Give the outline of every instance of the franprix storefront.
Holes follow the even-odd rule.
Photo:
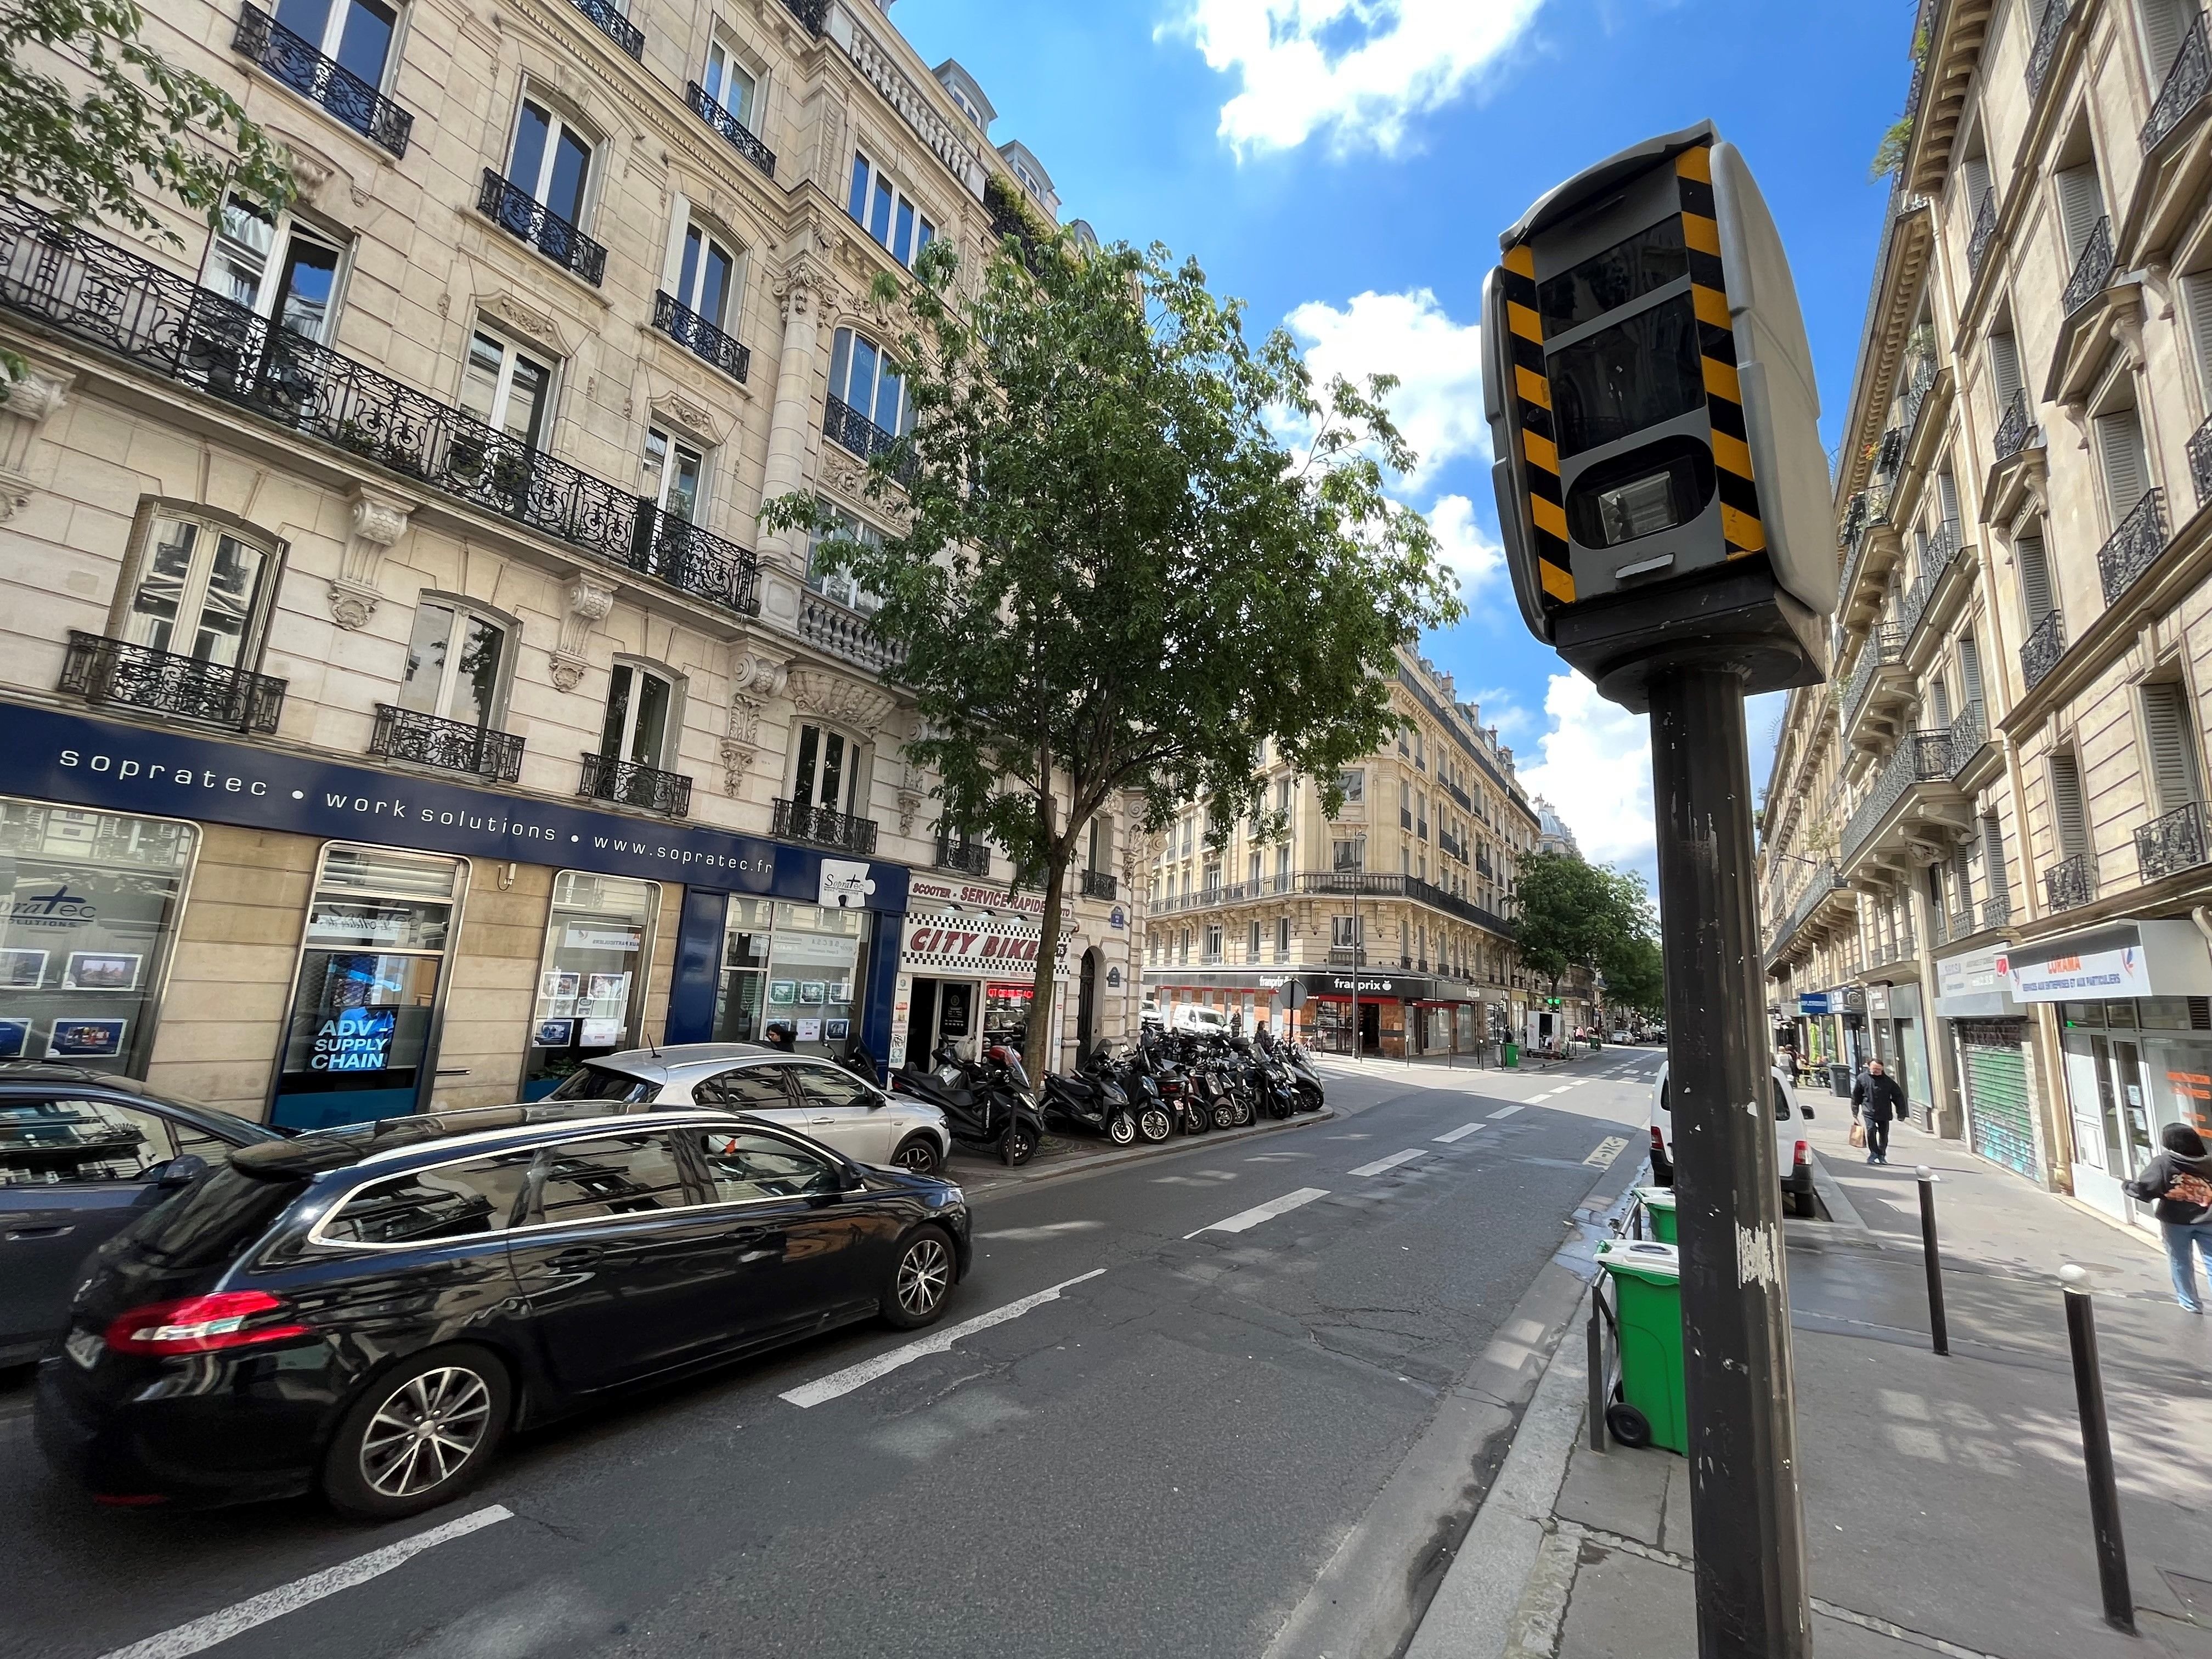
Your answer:
[[[641,1043],[755,1039],[785,1024],[800,1050],[841,1055],[855,1039],[879,1055],[890,1047],[906,868],[692,825],[657,821],[44,709],[11,707],[0,826],[0,889],[9,905],[0,939],[0,1059],[47,1060],[125,1074],[288,1127],[315,1127],[422,1109],[541,1097],[586,1059]]]
[[[1418,974],[1273,969],[1193,969],[1176,967],[1147,970],[1144,977],[1146,991],[1166,1018],[1177,1005],[1207,1006],[1239,1017],[1246,1031],[1267,1023],[1284,1035],[1295,1035],[1322,1052],[1405,1057],[1408,1054],[1478,1053],[1480,1043],[1492,1039],[1480,1000],[1456,994],[1459,987]]]

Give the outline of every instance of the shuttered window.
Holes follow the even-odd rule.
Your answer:
[[[2143,685],[2142,694],[2148,766],[2160,812],[2172,811],[2199,799],[2200,787],[2189,699],[2185,686],[2172,682]]]
[[[2011,407],[2023,387],[2021,365],[2015,337],[2008,331],[1991,335],[1989,343],[1989,360],[1995,382],[2000,414]]]
[[[1948,688],[1945,680],[1940,674],[1932,678],[1929,689],[1934,728],[1948,729],[1951,722],[1952,714]]]
[[[2208,404],[2212,404],[2212,270],[2189,274],[2181,279],[2185,320],[2193,348],[2197,370]]]
[[[1966,157],[1960,166],[1965,191],[1965,209],[1970,226],[1991,186],[1991,173],[1986,154],[1978,154]]]
[[[1960,498],[1954,476],[1948,466],[1937,474],[1938,493],[1942,522],[1955,530],[1960,520]]]
[[[2106,484],[2107,501],[2112,523],[2116,527],[2136,505],[2148,486],[2148,465],[2138,410],[2131,407],[2096,416],[2093,422]]]
[[[2059,171],[2057,176],[2062,230],[2065,239],[2069,270],[2079,259],[2104,209],[2100,186],[2094,162]]]
[[[1973,902],[1972,873],[1972,847],[1966,843],[1961,843],[1954,849],[1952,866],[1958,907],[1963,910],[1970,908]]]
[[[1984,706],[1984,693],[1977,641],[1972,634],[1960,635],[1959,648],[1963,690],[1969,706],[1978,709]]]
[[[2078,762],[2074,753],[2062,750],[2050,757],[2049,772],[2052,817],[2061,859],[2069,858],[2087,852],[2086,813]]]
[[[2057,607],[2045,548],[2040,532],[2021,536],[2014,548],[2023,605],[2030,630],[2039,625]]]
[[[2145,64],[2154,96],[2161,88],[2176,59],[2184,34],[2197,9],[2196,0],[2138,0]]]
[[[2008,896],[2009,878],[2006,866],[2002,825],[1997,815],[1985,814],[1980,821],[1986,892],[1993,897]]]

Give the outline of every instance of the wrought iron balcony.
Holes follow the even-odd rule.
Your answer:
[[[518,780],[524,743],[520,737],[489,728],[377,703],[375,721],[368,750],[371,756],[479,775],[491,781],[513,783]]]
[[[1921,552],[1921,574],[1899,601],[1898,625],[1902,641],[1909,646],[1935,593],[1954,563],[1960,560],[1963,553],[1958,526],[1946,522]]]
[[[1464,843],[1447,833],[1440,831],[1437,836],[1437,846],[1442,854],[1457,862],[1467,862],[1467,852]]]
[[[0,306],[30,316],[80,342],[118,354],[144,371],[164,376],[612,563],[648,573],[741,614],[753,614],[758,562],[752,553],[690,526],[675,557],[653,503],[584,472],[326,347],[270,325],[246,308],[16,199],[0,198]]]
[[[1081,874],[1080,891],[1083,896],[1111,902],[1118,897],[1118,880],[1115,876],[1105,872],[1085,870]]]
[[[1839,848],[1842,860],[1848,865],[1903,796],[1917,784],[1950,779],[1950,735],[1948,730],[1911,732],[1905,736],[1877,775],[1867,796],[1856,807],[1841,833]]]
[[[1908,444],[1937,374],[1935,362],[1923,356],[1918,360],[1906,385],[1901,409],[1899,427]]]
[[[775,176],[776,157],[763,142],[696,82],[688,83],[687,100],[692,110],[749,161],[771,179]]]
[[[1898,623],[1883,623],[1872,629],[1843,697],[1842,710],[1845,727],[1850,726],[1868,698],[1877,675],[1883,667],[1899,665],[1903,658],[1904,630]]]
[[[1994,437],[1994,460],[2001,463],[2017,454],[2025,446],[2033,427],[2029,414],[2026,390],[2022,388],[2015,392],[2004,408]]]
[[[1400,809],[1400,816],[1402,830],[1411,833],[1413,827],[1413,817],[1411,806],[1401,805]]]
[[[2189,439],[2186,447],[2197,501],[2200,507],[2212,501],[2212,418],[2209,418]]]
[[[2148,489],[2097,555],[2103,593],[2107,605],[2116,602],[2154,563],[2168,543],[2161,488]]]
[[[741,384],[746,380],[750,365],[750,349],[663,290],[655,295],[654,326]]]
[[[599,29],[631,57],[641,62],[644,46],[644,33],[624,15],[612,0],[572,0],[577,9],[591,20]]]
[[[2146,884],[2206,863],[2209,856],[2203,807],[2199,802],[2190,802],[2153,819],[2134,833],[2141,880]]]
[[[277,81],[323,107],[329,113],[397,157],[404,157],[409,145],[414,116],[256,6],[242,4],[232,43],[232,51],[247,58]]]
[[[2094,870],[2086,852],[2068,857],[2045,872],[2047,907],[2053,911],[2069,909],[2091,902],[2096,895]]]
[[[801,598],[798,632],[800,637],[827,652],[880,673],[895,672],[904,654],[878,636],[870,617],[810,591]]]
[[[1997,216],[1996,188],[1991,185],[1984,191],[1977,210],[1968,242],[1967,257],[1971,280],[1977,276],[1996,233]]]
[[[489,167],[483,172],[477,204],[478,210],[515,238],[535,247],[545,257],[595,286],[601,284],[605,272],[605,248]]]
[[[2011,908],[2008,895],[1998,894],[1984,900],[1980,907],[1981,924],[1984,930],[1991,930],[2008,926],[2011,915]]]
[[[878,830],[877,822],[789,798],[775,800],[772,833],[776,838],[837,848],[864,855],[874,854]]]
[[[820,37],[825,31],[830,0],[783,0],[787,8],[814,36]]]
[[[2206,17],[2201,10],[2187,31],[2148,118],[2140,133],[2141,149],[2148,153],[2175,131],[2212,88],[2212,52],[2208,51]]]
[[[988,843],[954,837],[940,828],[936,838],[935,864],[937,867],[956,871],[979,878],[988,878],[990,870],[991,853]]]
[[[1446,781],[1443,786],[1447,793],[1463,810],[1470,812],[1474,811],[1473,801],[1468,793],[1456,782]]]
[[[1368,963],[1368,956],[1364,947],[1333,945],[1328,951],[1328,964],[1333,967],[1365,967]]]
[[[2065,651],[2065,634],[2063,613],[2054,608],[2036,623],[2019,650],[2025,687],[2032,689],[2053,669]]]
[[[2069,316],[2097,297],[2109,286],[2115,268],[2116,258],[2110,217],[2101,216],[2081,249],[2062,297],[2062,312]]]
[[[578,793],[584,797],[676,817],[688,813],[693,782],[690,777],[612,757],[585,753]]]
[[[1983,704],[1972,702],[1954,718],[1948,729],[1948,737],[1949,753],[1948,775],[1955,779],[1964,772],[1988,740],[1986,716]]]
[[[872,461],[878,456],[897,453],[901,441],[833,394],[826,398],[823,434],[863,459]],[[910,451],[893,462],[892,476],[902,483],[909,481],[915,470]]]
[[[288,682],[242,669],[72,629],[58,689],[82,696],[90,703],[124,705],[252,733],[270,734],[276,730]]]
[[[2025,76],[2032,100],[2039,96],[2069,17],[2069,0],[2048,0],[2033,43]]]

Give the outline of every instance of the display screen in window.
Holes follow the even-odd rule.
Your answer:
[[[0,932],[0,1060],[54,1060],[100,1072],[143,1076],[150,1051],[157,989],[161,985],[198,836],[188,824],[0,798],[0,894],[7,903]]]
[[[659,886],[655,883],[564,871],[556,875],[533,1006],[522,1090],[526,1101],[548,1096],[586,1061],[637,1044],[647,986],[651,926],[659,907]]]

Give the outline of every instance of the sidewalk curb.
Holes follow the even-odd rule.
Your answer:
[[[1149,1158],[1166,1158],[1215,1146],[1294,1130],[1338,1120],[1342,1115],[1334,1107],[1326,1104],[1317,1112],[1299,1114],[1290,1119],[1256,1123],[1240,1130],[1179,1136],[1173,1141],[1103,1153],[1030,1174],[1011,1170],[994,1171],[987,1181],[958,1181],[963,1191],[975,1197],[993,1197]],[[948,1178],[960,1179],[947,1163]]]
[[[1832,1218],[1858,1231],[1880,1247],[1881,1243],[1867,1224],[1826,1165],[1820,1151],[1808,1146],[1808,1151],[1812,1161],[1813,1178],[1817,1194]]]

